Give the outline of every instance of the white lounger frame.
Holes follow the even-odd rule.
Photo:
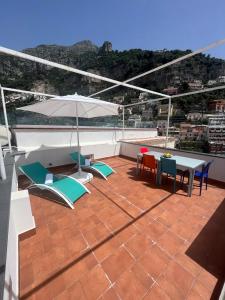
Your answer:
[[[81,168],[85,170],[85,169],[89,169],[90,171],[90,169],[95,171],[99,174],[106,180],[108,180],[108,178],[101,172],[96,168],[90,165],[90,166],[81,165]],[[108,165],[107,166],[113,171],[111,172],[115,173],[117,172]],[[105,165],[106,165],[104,162],[100,161],[94,161],[97,163],[101,163]]]
[[[50,191],[54,193],[60,197],[68,204],[71,209],[74,209],[74,207],[70,200],[63,194],[59,192],[59,191],[52,187],[46,184],[38,184],[33,181],[23,170],[20,166],[19,169],[32,183],[32,184],[28,186],[28,189],[37,187],[43,190],[45,189]],[[72,179],[76,182],[82,185],[87,192],[90,193],[90,192],[85,185],[81,183],[74,178],[73,177],[61,174],[58,176],[63,177],[68,177]]]

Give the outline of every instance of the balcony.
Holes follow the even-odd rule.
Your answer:
[[[105,160],[118,172],[109,178],[108,182],[96,177],[88,186],[92,194],[83,197],[76,204],[74,211],[52,201],[52,195],[33,190],[30,193],[31,204],[37,227],[36,232],[20,242],[20,291],[21,299],[68,299],[76,294],[79,299],[141,299],[145,297],[149,299],[191,299],[194,295],[198,299],[217,299],[222,287],[225,270],[225,241],[224,236],[225,192],[221,185],[210,185],[208,190],[200,198],[196,187],[191,198],[187,197],[185,192],[179,189],[176,194],[171,194],[171,186],[169,182],[158,189],[147,174],[137,177],[135,171],[136,165],[134,161],[124,157],[116,157]],[[71,167],[60,167],[52,169],[56,173],[71,173]],[[26,188],[29,184],[25,178],[21,177],[19,181],[20,188]]]
[[[192,197],[187,197],[186,186],[181,190],[177,181],[177,192],[173,194],[170,179],[165,179],[160,187],[156,186],[152,177],[147,173],[136,175],[136,158],[140,145],[136,142],[116,140],[112,143],[106,132],[111,133],[110,129],[101,130],[102,141],[96,144],[85,144],[85,129],[81,134],[82,152],[87,153],[92,149],[97,157],[106,157],[115,152],[115,156],[102,159],[113,167],[117,173],[110,176],[108,182],[96,176],[87,186],[91,192],[76,202],[74,210],[69,209],[51,194],[44,191],[33,189],[29,191],[32,213],[36,223],[36,230],[20,237],[19,244],[19,291],[21,299],[77,299],[111,299],[193,299],[218,299],[224,283],[225,267],[225,244],[224,233],[225,221],[224,158],[215,156],[169,149],[171,153],[207,160],[215,159],[209,174],[211,179],[207,192],[203,190],[202,197],[199,196],[199,188],[194,187]],[[36,139],[35,134],[40,138],[40,129],[30,130],[29,136],[27,127],[18,133],[17,140],[19,147],[26,146],[27,156],[16,158],[17,167],[25,161],[41,160],[46,166],[53,165],[51,172],[69,174],[74,173],[74,167],[67,156],[72,147],[65,146],[63,139],[54,140],[54,133],[42,128],[44,138],[43,145],[51,139],[52,145],[38,147],[32,144]],[[18,173],[19,189],[26,189],[30,183],[26,178]],[[160,147],[149,146],[156,151],[165,151]],[[54,145],[56,141],[62,143],[61,147]],[[133,131],[128,131],[129,136],[133,135]],[[28,139],[24,140],[25,132]],[[145,138],[148,135],[144,129]],[[111,138],[116,136],[112,133]]]

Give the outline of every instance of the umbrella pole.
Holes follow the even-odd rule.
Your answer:
[[[123,140],[125,136],[124,135],[125,121],[125,110],[123,105],[123,113],[122,114],[123,118],[123,122],[122,135]]]
[[[77,136],[78,152],[78,170],[79,174],[81,174],[80,159],[80,148],[79,133],[79,126],[78,115],[78,111],[77,102],[76,104],[76,122]]]

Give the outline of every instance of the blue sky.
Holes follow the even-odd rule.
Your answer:
[[[123,50],[132,48],[153,49],[190,49],[194,50],[207,45],[214,41],[225,38],[225,0],[81,0],[1,0],[1,6],[0,29],[0,45],[19,50],[41,44],[52,44],[71,45],[81,40],[88,39],[94,42],[95,44],[100,45],[106,40],[112,41],[113,49]],[[213,56],[225,58],[225,46],[222,46],[209,52]]]

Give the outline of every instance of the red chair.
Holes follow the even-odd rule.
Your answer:
[[[155,180],[156,180],[156,176],[157,162],[154,156],[155,155],[149,155],[143,154],[142,167],[142,174],[145,169],[146,168],[150,170],[154,175]]]
[[[146,147],[141,147],[139,151],[140,151],[141,154],[143,154],[149,151],[150,150]],[[140,162],[141,165],[140,168],[142,167],[143,157],[141,157]]]

